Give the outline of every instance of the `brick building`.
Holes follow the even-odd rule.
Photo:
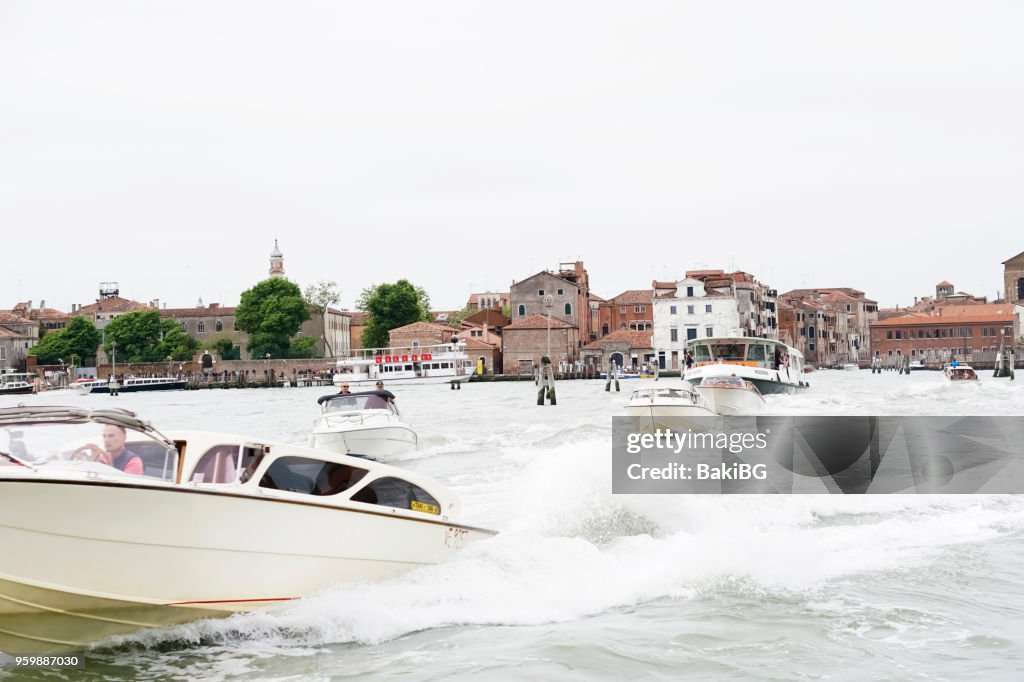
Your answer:
[[[588,274],[580,260],[573,263],[562,263],[558,272],[542,271],[519,282],[514,282],[510,288],[511,319],[515,324],[537,314],[545,315],[549,312],[543,303],[549,295],[553,304],[550,310],[551,318],[559,320],[577,329],[577,337],[581,339],[590,339],[592,331],[591,302]]]
[[[872,350],[876,357],[908,356],[913,360],[946,362],[955,357],[963,361],[968,353],[996,351],[1004,339],[1008,344],[1021,339],[1021,326],[1024,319],[1024,306],[1005,303],[939,307],[932,313],[909,313],[901,316],[888,318],[871,325]]]
[[[579,356],[579,329],[552,315],[550,322],[550,336],[548,334],[548,316],[537,313],[522,319],[516,319],[502,330],[502,352],[503,374],[530,374],[534,365],[539,365],[541,357],[548,354],[548,342],[550,337],[550,359],[553,363],[566,362],[575,362]]]
[[[656,355],[652,346],[653,330],[641,330],[619,329],[584,346],[581,351],[581,359],[584,364],[592,364],[602,371],[606,371],[613,363],[628,369],[637,368],[645,364],[649,365],[655,361]]]
[[[8,312],[0,312],[0,369],[21,369],[25,367],[28,350],[37,344],[39,337],[39,324],[33,320]]]
[[[1004,267],[1004,298],[1007,302],[1020,305],[1024,305],[1024,252],[1022,252],[1002,263]]]
[[[628,290],[610,299],[598,303],[598,330],[597,337],[602,338],[618,330],[651,330],[653,326],[653,288],[643,290]]]

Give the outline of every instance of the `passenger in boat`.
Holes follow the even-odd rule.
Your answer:
[[[348,383],[343,383],[340,389],[339,394],[351,394],[350,388]]]
[[[94,444],[87,444],[77,449],[74,453],[81,453],[88,452],[91,459],[113,467],[130,474],[144,475],[144,466],[141,457],[125,448],[126,432],[124,427],[108,424],[103,427],[102,435],[104,447],[100,448]]]
[[[378,380],[376,383],[376,389],[378,390],[382,390],[384,389],[384,385],[383,381]]]
[[[685,365],[687,370],[691,369],[694,363],[694,357],[692,351],[687,351],[685,357]]]

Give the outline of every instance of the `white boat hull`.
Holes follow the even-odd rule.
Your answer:
[[[762,396],[756,392],[747,388],[707,386],[697,386],[696,390],[712,407],[717,414],[725,416],[734,415],[747,415],[762,412],[766,406],[766,402]]]
[[[490,532],[458,524],[406,516],[391,509],[351,502],[355,509],[331,507],[308,496],[263,489],[258,494],[213,492],[199,487],[185,488],[140,480],[137,486],[98,481],[0,480],[0,576],[0,651],[19,653],[72,651],[107,636],[240,611],[295,599],[337,584],[381,579],[446,559],[468,542],[490,536]]]
[[[806,389],[807,385],[800,374],[794,369],[787,368],[777,369],[769,369],[736,364],[708,364],[684,371],[683,378],[696,386],[706,377],[728,376],[733,375],[752,382],[762,394],[795,393]]]
[[[366,456],[383,461],[413,450],[417,447],[418,437],[412,427],[393,425],[371,426],[347,429],[332,429],[328,428],[313,430],[311,446],[343,454],[349,454]]]
[[[337,387],[347,383],[352,387],[373,387],[378,380],[384,382],[386,389],[396,385],[445,384],[454,382],[461,383],[469,381],[471,374],[454,375],[454,374],[414,376],[403,377],[389,376],[381,379],[375,378],[368,378],[364,375],[340,374],[335,374],[333,382]]]

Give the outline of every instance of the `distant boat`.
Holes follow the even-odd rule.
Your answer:
[[[449,343],[411,348],[380,348],[354,349],[348,355],[337,360],[334,378],[334,385],[350,384],[354,386],[371,384],[381,380],[389,387],[394,383],[415,384],[462,382],[468,381],[475,371],[475,363],[466,355],[466,343],[453,336]]]
[[[964,364],[960,364],[954,365],[950,364],[945,367],[943,371],[945,377],[952,382],[979,382],[979,377],[973,368]]]
[[[129,377],[117,383],[115,388],[119,392],[129,392],[171,390],[180,390],[185,388],[186,380],[175,377],[164,376],[166,377]],[[72,383],[72,389],[84,394],[89,393],[98,394],[110,392],[112,382],[104,379],[94,379],[86,381]]]
[[[37,376],[31,373],[5,372],[7,373],[0,373],[0,396],[6,395],[29,394],[36,392],[32,380]]]

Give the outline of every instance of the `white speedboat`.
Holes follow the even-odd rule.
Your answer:
[[[926,363],[922,360],[911,360],[908,366],[911,371],[918,371],[927,369]]]
[[[704,378],[735,374],[740,378],[752,382],[762,394],[794,393],[810,387],[805,377],[804,357],[800,351],[779,341],[754,337],[737,336],[696,339],[687,342],[687,349],[693,352],[695,361],[692,368],[685,370],[683,378],[694,385],[699,385]]]
[[[845,363],[842,368],[846,371],[858,371],[860,368],[857,363]]]
[[[766,403],[764,398],[756,387],[751,381],[742,379],[736,376],[705,376],[695,390],[709,403],[718,415],[745,415],[758,413],[765,409]]]
[[[979,378],[975,370],[970,366],[963,364],[954,365],[950,364],[945,367],[943,371],[945,377],[952,382],[978,382]]]
[[[695,391],[691,390],[686,386],[680,387],[649,387],[638,389],[633,391],[625,407],[626,414],[634,418],[639,428],[653,431],[658,429],[677,430],[688,428],[703,430],[703,426],[699,422],[692,422],[692,418],[715,417],[716,415],[711,405]]]
[[[347,383],[354,385],[365,385],[384,380],[388,386],[393,383],[416,384],[463,382],[468,381],[475,371],[475,364],[466,353],[466,343],[453,336],[450,343],[412,348],[380,348],[354,349],[348,356],[337,359],[334,382],[338,386]]]
[[[343,394],[322,395],[318,400],[323,414],[314,421],[314,428],[310,438],[310,446],[344,454],[360,455],[383,461],[416,448],[418,440],[415,430],[403,420],[395,402],[395,396],[387,389]]]
[[[84,394],[88,393],[99,394],[110,393],[112,388],[119,392],[131,392],[169,390],[181,390],[185,388],[186,380],[171,376],[155,377],[137,377],[129,376],[122,380],[114,381],[109,381],[105,379],[94,379],[86,381],[72,382],[72,389]]]
[[[88,643],[110,636],[288,602],[336,584],[382,579],[450,557],[468,543],[494,534],[460,522],[460,501],[451,491],[429,478],[372,461],[299,446],[275,444],[223,433],[185,431],[162,434],[127,410],[38,406],[0,409],[0,635],[0,652],[21,653],[81,651]]]

